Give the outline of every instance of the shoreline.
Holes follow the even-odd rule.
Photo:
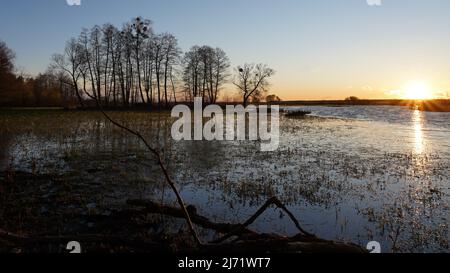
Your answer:
[[[289,106],[314,106],[335,107],[358,106],[394,106],[409,107],[413,110],[417,110],[427,112],[450,112],[450,99],[440,99],[420,101],[414,100],[391,99],[385,100],[381,99],[369,100],[360,99],[362,100],[349,101],[345,100],[309,100],[287,101],[264,103],[259,103],[255,105],[276,105],[284,107]],[[89,106],[84,108],[72,107],[74,108],[58,107],[48,107],[44,106],[40,107],[10,107],[0,106],[0,111],[19,111],[46,110],[50,111],[57,110],[80,112],[98,111],[97,107]],[[155,106],[151,107],[141,104],[136,104],[138,105],[126,107],[114,107],[104,108],[108,111],[125,112],[148,112],[159,113],[170,112],[175,104],[159,109]],[[218,102],[217,105],[224,107],[227,105],[237,105],[242,104],[235,102]],[[180,102],[175,105],[186,105],[190,106],[193,103],[185,102]]]

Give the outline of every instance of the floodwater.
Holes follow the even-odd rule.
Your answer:
[[[261,152],[259,143],[246,141],[226,142],[174,142],[169,135],[173,120],[167,114],[133,113],[110,113],[114,118],[141,132],[154,144],[159,143],[172,176],[179,186],[186,203],[196,205],[199,213],[219,222],[245,222],[269,197],[276,196],[285,203],[307,230],[323,238],[352,242],[364,246],[370,241],[379,241],[384,252],[449,252],[450,196],[450,113],[428,113],[411,110],[406,107],[376,106],[355,106],[351,107],[288,107],[289,110],[300,108],[312,111],[312,116],[304,118],[280,118],[280,148],[274,152]],[[45,211],[58,211],[68,207],[81,210],[94,207],[101,212],[114,208],[124,207],[127,199],[146,198],[175,205],[173,196],[164,181],[152,157],[138,140],[111,125],[100,114],[92,112],[69,112],[50,110],[3,112],[0,116],[0,169],[12,168],[26,172],[60,174],[78,185],[68,192],[80,198],[51,208],[39,208]],[[285,215],[276,209],[270,209],[250,227],[260,232],[294,235],[297,230]],[[183,221],[166,222],[158,229],[183,225]],[[54,185],[52,189],[44,187],[48,194],[63,190]],[[201,230],[201,235],[208,239],[215,235]]]

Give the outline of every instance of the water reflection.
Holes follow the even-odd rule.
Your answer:
[[[423,118],[422,116],[422,112],[418,110],[415,110],[413,115],[414,133],[414,150],[416,154],[422,154],[424,150],[424,144],[423,127],[422,122]]]

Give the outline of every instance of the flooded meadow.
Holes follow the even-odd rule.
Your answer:
[[[289,118],[282,115],[280,122],[280,147],[274,152],[260,152],[259,142],[243,141],[226,142],[212,141],[172,141],[171,126],[175,120],[168,113],[126,112],[110,112],[113,118],[140,132],[154,145],[160,147],[171,176],[177,184],[186,203],[194,205],[200,214],[218,222],[242,223],[272,196],[277,196],[294,214],[305,229],[321,238],[355,243],[365,247],[369,241],[380,241],[384,252],[449,252],[450,230],[450,113],[430,113],[411,110],[406,107],[376,106],[356,106],[352,107],[290,107],[284,110],[305,109],[313,113],[305,118]],[[97,214],[107,216],[113,211],[126,208],[128,199],[147,199],[175,206],[175,198],[165,183],[156,161],[139,140],[109,123],[99,112],[50,110],[2,110],[0,117],[0,171],[37,175],[42,179],[28,181],[27,189],[15,195],[17,207],[14,211],[4,207],[0,211],[2,219],[15,218],[14,228],[20,222],[20,229],[41,233],[50,230],[55,234],[92,231],[104,228],[91,221],[79,221],[79,215]],[[264,233],[295,235],[297,230],[286,215],[278,209],[270,209],[250,227],[255,230]],[[148,228],[150,233],[176,232],[185,226],[184,221],[157,216]],[[200,235],[205,239],[213,239],[218,235],[202,229]],[[1,179],[4,185],[8,178],[5,174]]]

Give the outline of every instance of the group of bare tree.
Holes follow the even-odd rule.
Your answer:
[[[146,104],[160,108],[167,107],[172,103],[176,103],[178,99],[192,99],[196,96],[202,96],[212,103],[217,100],[219,91],[228,76],[229,61],[224,51],[218,48],[214,49],[207,46],[195,47],[183,57],[176,38],[170,33],[154,34],[152,26],[152,22],[139,17],[126,24],[120,29],[110,24],[83,30],[78,38],[73,38],[67,42],[64,54],[57,54],[53,56],[51,70],[61,71],[67,75],[71,80],[65,83],[71,86],[78,99],[79,105],[83,107],[86,99],[102,102],[105,106],[118,107],[126,107],[137,104]],[[185,80],[185,89],[178,89],[180,80]]]
[[[192,102],[195,97],[202,97],[204,103],[216,103],[220,97],[229,98],[230,94],[220,94],[226,83],[232,82],[237,86],[239,94],[244,104],[261,101],[269,85],[268,79],[274,74],[274,70],[262,64],[246,64],[237,68],[232,79],[230,73],[230,61],[223,49],[206,46],[194,46],[184,54],[180,50],[176,37],[169,33],[154,34],[151,21],[138,17],[123,25],[120,29],[110,23],[82,30],[78,37],[71,39],[67,42],[63,54],[54,54],[49,70],[35,78],[26,79],[16,75],[13,70],[14,54],[4,43],[0,43],[0,91],[3,104],[28,104],[39,101],[36,105],[45,104],[44,93],[52,93],[52,105],[59,100],[64,106],[75,107],[96,106],[91,103],[100,103],[105,107],[118,108],[144,104],[148,109],[157,108],[167,108],[178,102]],[[54,94],[59,89],[59,95]],[[50,78],[52,85],[48,85]]]
[[[220,90],[226,82],[229,76],[228,71],[230,66],[230,62],[225,52],[219,48],[213,48],[209,46],[194,46],[185,55],[183,61],[183,76],[185,100],[191,101],[196,97],[202,97],[204,102],[211,103],[216,103],[219,95]]]

